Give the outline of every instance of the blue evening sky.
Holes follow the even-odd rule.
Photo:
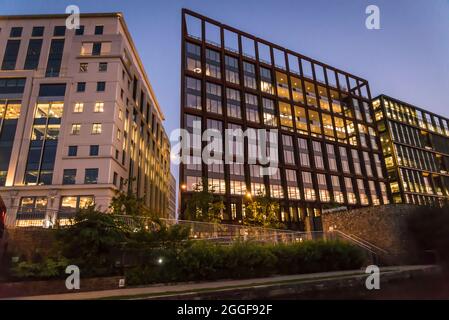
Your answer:
[[[64,13],[66,5],[77,4],[82,12],[123,12],[129,28],[166,117],[165,126],[168,133],[179,125],[181,7],[185,7],[224,23],[285,47],[329,64],[369,80],[372,96],[384,93],[442,115],[449,117],[449,0],[307,0],[165,0],[90,1],[40,0],[0,0],[0,15],[15,14]],[[381,16],[381,30],[366,30],[365,25],[365,8],[371,4],[379,5]]]

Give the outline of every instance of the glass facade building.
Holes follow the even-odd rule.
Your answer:
[[[445,118],[409,104],[387,96],[382,95],[373,99],[373,108],[378,132],[380,136],[383,154],[387,168],[393,203],[404,203],[420,205],[442,205],[447,199],[449,195],[449,119]]]
[[[254,141],[246,138],[243,144],[235,141],[231,146],[245,156],[245,161],[224,162],[208,166],[200,161],[180,165],[180,213],[182,219],[188,198],[204,176],[217,194],[224,196],[225,208],[221,218],[225,223],[241,223],[245,217],[245,205],[251,195],[263,193],[280,203],[279,220],[293,229],[318,230],[322,227],[320,216],[323,211],[338,207],[352,208],[390,203],[385,169],[372,111],[369,85],[366,80],[228,26],[188,10],[183,10],[182,23],[181,106],[181,127],[193,132],[195,123],[201,125],[201,131],[212,128],[224,133],[224,129],[278,129],[278,169],[275,175],[265,176],[260,174],[261,163],[250,163],[248,157]],[[192,143],[189,153],[199,148],[201,144]],[[219,155],[224,155],[225,150],[217,150]]]

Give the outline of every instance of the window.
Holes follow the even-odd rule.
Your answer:
[[[277,91],[279,97],[284,98],[289,100],[290,98],[290,92],[288,83],[288,79],[286,75],[277,71],[276,71]]]
[[[220,63],[220,53],[216,51],[208,49],[206,49],[206,75],[212,77],[217,78],[221,78]]]
[[[104,26],[102,25],[97,25],[99,26],[95,26],[95,29],[94,34],[97,35],[101,35],[103,34]]]
[[[293,140],[291,136],[283,135],[282,134],[283,150],[284,156],[284,160],[285,164],[291,165],[295,165],[294,151],[293,144]]]
[[[245,95],[246,111],[246,115],[247,121],[258,123],[260,122],[258,109],[258,105],[257,96],[252,94],[246,93]]]
[[[340,156],[341,166],[342,164],[342,169],[344,173],[350,173],[349,163],[346,148],[344,147],[339,147]]]
[[[53,36],[65,36],[66,27],[64,26],[55,26],[54,29]]]
[[[90,149],[89,154],[91,156],[98,156],[99,154],[99,145],[90,145]]]
[[[86,87],[86,83],[84,82],[78,82],[77,85],[77,92],[85,92]]]
[[[263,108],[264,125],[275,127],[277,126],[277,119],[275,111],[274,101],[270,99],[264,98],[262,98]]]
[[[312,134],[312,136],[319,137],[321,137],[321,123],[319,113],[311,110],[309,110],[309,116],[310,130]]]
[[[305,108],[299,107],[300,106],[295,106],[295,112],[296,128],[299,133],[306,135],[308,135],[308,128],[306,114]]]
[[[106,62],[100,62],[99,65],[98,71],[101,72],[106,72],[108,67],[108,63]]]
[[[254,64],[243,61],[244,79],[244,83],[245,87],[253,89],[256,89],[257,87],[256,81],[255,68]]]
[[[309,151],[308,150],[307,140],[302,138],[298,138],[298,146],[299,150],[300,162],[301,166],[306,167],[310,167]]]
[[[84,108],[84,103],[80,102],[76,102],[78,103],[75,103],[73,111],[75,113],[82,113]]]
[[[21,37],[23,28],[21,27],[12,27],[10,31],[10,37]]]
[[[231,83],[238,84],[239,84],[239,74],[238,59],[235,58],[230,56],[225,56],[226,81]]]
[[[227,98],[227,113],[228,117],[232,117],[234,118],[241,119],[241,104],[240,91],[229,88],[226,88]]]
[[[79,25],[79,26],[75,31],[75,35],[78,36],[83,35],[84,33],[84,25]]]
[[[77,156],[78,147],[76,146],[69,146],[68,149],[68,156],[72,157]]]
[[[320,200],[323,202],[329,202],[330,200],[330,194],[328,189],[327,188],[326,176],[323,174],[317,174],[317,178],[319,191]]]
[[[266,93],[273,94],[274,94],[274,89],[272,77],[271,70],[268,69],[263,67],[260,67],[261,87],[261,91]]]
[[[80,134],[81,124],[72,124],[71,130],[71,134],[74,135],[78,135]]]
[[[341,190],[339,177],[337,176],[331,176],[331,180],[333,193],[334,197],[334,201],[338,203],[344,203],[344,198],[343,194]]]
[[[64,39],[53,39],[51,42],[50,50],[47,63],[46,73],[46,77],[58,77],[60,71],[64,46]],[[64,29],[65,31],[65,26]]]
[[[88,169],[85,169],[85,176],[84,183],[87,184],[97,184],[98,182],[98,168],[92,168]]]
[[[102,130],[102,124],[98,123],[95,123],[92,125],[92,129],[91,134],[101,134]]]
[[[113,185],[117,186],[118,179],[118,175],[117,172],[114,172],[113,175]]]
[[[360,175],[362,174],[361,169],[360,161],[358,151],[354,149],[351,149],[352,159],[354,167],[355,174]]]
[[[79,68],[79,72],[83,73],[88,71],[88,63],[80,63]]]
[[[222,92],[221,94],[222,86],[207,82],[206,85],[206,110],[209,112],[213,113],[222,114],[222,100],[221,102]]]
[[[202,72],[201,65],[201,50],[200,46],[190,43],[186,43],[186,68],[187,70],[192,71],[196,73],[200,73]]]
[[[94,108],[94,112],[96,113],[100,113],[104,111],[104,102],[96,102]]]
[[[292,116],[291,105],[283,102],[279,102],[280,121],[281,127],[282,129],[286,130],[293,131],[293,120]]]
[[[329,169],[332,171],[337,171],[337,162],[335,154],[335,150],[334,145],[330,144],[326,144],[326,148],[328,157]]]
[[[19,50],[20,44],[20,40],[8,40],[6,46],[3,60],[1,69],[4,70],[14,70],[15,68]]]
[[[65,185],[71,185],[76,183],[76,174],[77,170],[75,169],[64,169],[63,174],[63,179],[62,184]]]
[[[189,108],[200,110],[202,109],[201,98],[201,81],[197,79],[190,77],[186,77],[186,102],[185,100],[186,105],[185,106]]]
[[[312,142],[314,155],[315,167],[318,169],[324,169],[324,164],[322,152],[321,143],[317,141],[314,141]]]
[[[302,172],[302,178],[304,186],[304,190],[305,198],[306,201],[315,201],[316,199],[316,194],[313,186],[312,175],[310,172]]]
[[[106,83],[102,81],[101,82],[97,82],[97,92],[103,92],[105,91],[105,87]]]
[[[31,141],[28,154],[24,182],[28,185],[48,185],[52,183],[55,160],[62,115],[64,106],[63,102],[53,101],[43,101],[37,103],[35,110],[34,119],[31,135]]]
[[[38,68],[39,62],[43,40],[41,39],[30,39],[26,58],[25,62],[24,67],[25,70],[34,70]]]
[[[348,199],[348,203],[353,204],[357,203],[356,195],[355,194],[353,188],[353,184],[351,178],[347,177],[344,178],[346,191]]]
[[[361,204],[364,205],[368,205],[369,203],[368,197],[366,193],[366,191],[363,180],[361,179],[357,179],[357,184],[359,192]]]

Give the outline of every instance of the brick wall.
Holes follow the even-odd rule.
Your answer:
[[[322,214],[323,230],[327,231],[331,227],[347,234],[354,235],[366,240],[379,247],[388,251],[389,254],[384,257],[391,263],[412,263],[417,262],[417,250],[414,242],[408,230],[407,223],[407,218],[418,209],[423,208],[412,205],[399,205],[393,204],[391,205],[379,206],[339,212],[327,213]]]

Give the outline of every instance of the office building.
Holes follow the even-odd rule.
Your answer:
[[[383,152],[388,173],[393,203],[406,203],[410,204],[440,206],[447,201],[449,194],[449,123],[447,118],[437,115],[412,105],[382,94],[373,100],[373,105],[377,127],[380,137]]]
[[[128,190],[143,198],[152,211],[161,216],[167,216],[170,183],[169,154],[170,144],[163,127],[164,115],[158,102],[121,13],[106,13],[102,14],[81,14],[79,29],[66,29],[66,15],[0,16],[0,152],[0,194],[8,208],[9,222],[19,226],[38,225],[51,226],[56,223],[62,223],[78,209],[92,203],[102,210],[107,210],[116,190]]]
[[[183,10],[182,17],[181,110],[181,127],[192,133],[194,122],[200,122],[202,131],[213,128],[222,132],[226,129],[278,129],[278,145],[279,169],[275,175],[261,175],[261,163],[249,164],[247,151],[253,146],[246,138],[244,145],[233,147],[244,151],[245,161],[241,163],[235,162],[208,165],[191,161],[180,166],[180,212],[182,217],[191,194],[204,176],[215,193],[223,196],[225,207],[221,221],[228,223],[241,223],[245,218],[245,205],[261,192],[280,203],[279,220],[292,228],[311,230],[319,230],[321,226],[320,214],[327,210],[389,204],[389,196],[385,176],[386,172],[371,106],[371,99],[368,81],[346,72],[188,10]],[[217,150],[222,155],[225,150]]]

